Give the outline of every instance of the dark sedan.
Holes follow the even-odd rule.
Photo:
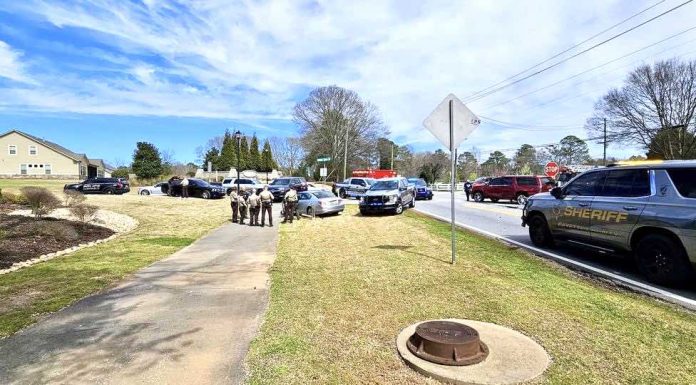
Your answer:
[[[199,197],[205,199],[215,199],[222,198],[226,196],[225,188],[219,185],[213,185],[204,180],[189,178],[188,192],[190,197]],[[181,180],[177,178],[171,178],[167,184],[166,193],[171,196],[181,196],[182,191]],[[165,189],[163,186],[163,193]]]

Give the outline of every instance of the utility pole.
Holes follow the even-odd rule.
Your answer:
[[[347,160],[348,140],[348,130],[346,129],[345,143],[344,152],[344,162],[343,179],[345,180],[347,177]]]
[[[393,170],[394,168],[394,145],[392,142],[391,147],[391,162],[390,169]]]
[[[604,131],[603,150],[603,165],[606,166],[607,164],[607,158],[606,154],[607,146],[607,122],[605,117],[604,120],[604,128],[603,133]]]

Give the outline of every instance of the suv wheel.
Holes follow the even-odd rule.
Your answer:
[[[315,216],[314,214],[314,210],[310,205],[306,210],[306,214],[310,217],[314,217]]]
[[[552,235],[548,226],[548,223],[542,215],[534,215],[529,221],[529,233],[530,239],[535,246],[545,247],[554,245],[554,243]]]
[[[140,194],[141,195],[145,196],[150,195],[149,191],[145,190],[142,190]]]
[[[343,199],[347,198],[346,197],[346,195],[345,188],[344,190],[343,188],[339,190],[339,197]]]
[[[396,208],[395,206],[394,213],[398,215],[399,215],[403,213],[403,206],[401,202],[398,202]]]
[[[201,198],[206,199],[210,199],[211,195],[212,194],[208,191],[203,191],[201,194]]]
[[[116,192],[112,189],[109,189],[104,192],[108,195],[112,195]]]
[[[475,202],[483,202],[485,198],[482,192],[478,191],[476,192],[475,192],[473,197]]]
[[[411,201],[409,205],[410,208],[414,208],[415,206],[415,202],[416,200],[415,195],[413,196],[412,197]]]
[[[516,200],[517,204],[522,205],[526,204],[528,198],[525,194],[521,193],[517,195]]]
[[[692,273],[691,267],[687,260],[685,252],[682,246],[669,237],[661,234],[652,234],[644,236],[636,245],[635,255],[639,270],[649,281],[657,284],[666,285],[682,286],[687,283]]]

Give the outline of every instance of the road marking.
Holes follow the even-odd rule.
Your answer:
[[[630,288],[641,292],[664,300],[669,302],[678,304],[692,310],[696,310],[696,300],[681,296],[660,288],[619,275],[578,261],[529,245],[514,240],[503,236],[456,221],[456,225],[495,239],[504,241],[524,248],[533,252],[578,268],[582,270],[591,272],[596,274],[619,282]],[[416,211],[439,220],[450,223],[450,219],[445,217],[423,211],[415,207]]]

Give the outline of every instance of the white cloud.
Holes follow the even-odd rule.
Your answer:
[[[25,83],[34,83],[34,81],[26,74],[24,64],[20,61],[21,57],[21,53],[13,49],[5,42],[0,40],[0,76],[15,81]]]

